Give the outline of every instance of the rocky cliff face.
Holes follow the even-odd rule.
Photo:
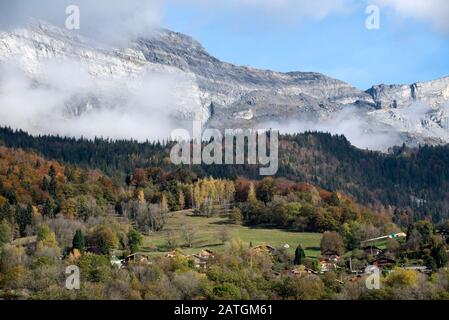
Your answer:
[[[396,130],[407,134],[410,140],[421,143],[449,143],[449,77],[426,82],[415,83],[410,85],[378,85],[371,88],[366,92],[372,95],[378,110],[369,112],[369,114],[375,120],[389,125]]]
[[[438,108],[444,105],[449,100],[449,76],[432,81],[415,83],[410,85],[377,85],[368,90],[367,93],[371,95],[379,109],[403,108],[409,106],[413,103],[418,102],[423,103],[433,108]]]
[[[202,102],[204,107],[209,107],[211,114],[209,125],[215,127],[250,127],[262,121],[288,119],[305,113],[320,116],[324,116],[346,105],[362,105],[370,107],[374,106],[374,102],[371,96],[341,81],[333,79],[318,73],[302,72],[282,73],[239,66],[223,62],[209,55],[199,43],[184,35],[165,30],[160,32],[152,38],[139,40],[137,47],[149,62],[171,66],[196,75],[197,82],[202,94]]]
[[[277,123],[281,126],[287,122],[307,120],[316,123],[337,119],[336,115],[347,110],[352,110],[368,124],[367,131],[386,131],[393,130],[401,136],[403,140],[411,143],[424,142],[436,143],[449,142],[446,107],[449,96],[449,78],[410,85],[378,85],[364,92],[348,84],[318,73],[304,72],[283,73],[233,65],[214,58],[199,43],[188,36],[166,30],[159,30],[149,38],[137,40],[127,48],[118,49],[104,46],[41,21],[32,21],[28,27],[9,32],[0,32],[0,64],[9,65],[13,60],[25,74],[39,86],[53,86],[47,75],[47,62],[55,60],[68,60],[75,61],[88,71],[89,76],[95,80],[90,90],[71,93],[64,101],[67,117],[77,117],[91,110],[106,108],[121,108],[136,95],[136,87],[148,85],[144,80],[147,74],[174,79],[176,84],[170,86],[171,95],[177,98],[169,101],[174,105],[173,117],[184,119],[198,119],[210,127],[229,128],[256,127],[262,123]]]

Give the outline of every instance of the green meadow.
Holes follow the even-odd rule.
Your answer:
[[[274,247],[280,247],[289,244],[288,251],[293,254],[298,244],[302,245],[308,257],[317,257],[320,252],[319,248],[321,239],[321,234],[315,233],[302,233],[276,229],[252,228],[228,223],[228,218],[224,216],[206,217],[194,216],[188,211],[177,212],[170,216],[163,230],[145,237],[143,248],[143,252],[158,253],[165,253],[171,251],[167,246],[167,242],[168,238],[175,238],[178,245],[185,254],[192,254],[204,249],[209,249],[213,251],[219,252],[223,251],[224,247],[221,235],[225,233],[234,240],[240,241],[245,245],[270,245]],[[182,235],[185,228],[194,230],[194,240],[191,248],[186,247]]]

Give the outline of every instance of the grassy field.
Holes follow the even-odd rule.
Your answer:
[[[222,251],[224,247],[220,238],[224,228],[227,228],[229,233],[232,238],[240,241],[249,246],[250,242],[255,246],[265,244],[277,247],[283,246],[286,244],[290,245],[289,252],[293,254],[299,242],[305,250],[307,257],[315,257],[319,255],[319,247],[321,238],[321,234],[313,233],[301,233],[275,229],[261,229],[229,224],[227,217],[210,217],[212,218],[192,216],[189,211],[174,213],[168,220],[164,230],[145,237],[143,251],[161,253],[168,252],[167,243],[167,235],[170,233],[177,238],[181,247],[185,244],[182,238],[182,230],[187,226],[196,230],[192,248],[182,248],[182,251],[187,254],[191,254],[196,253],[202,249],[209,249],[218,252]]]

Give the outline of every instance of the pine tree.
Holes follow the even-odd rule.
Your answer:
[[[50,200],[52,199],[47,199],[44,204],[43,211],[43,215],[47,217],[53,218],[54,216],[54,206],[52,201]]]
[[[85,250],[85,239],[82,231],[81,230],[77,230],[74,236],[72,244],[72,249],[76,249],[80,251],[82,254]]]
[[[305,257],[305,253],[301,245],[299,244],[295,251],[295,255],[294,264],[297,265],[301,265],[303,260]]]
[[[56,177],[57,176],[56,171],[53,165],[52,165],[49,170],[50,182],[48,188],[49,193],[54,197],[56,197],[57,186],[57,182]]]
[[[49,184],[48,179],[47,177],[43,177],[41,185],[41,189],[44,191],[48,191],[49,189]]]
[[[31,224],[32,220],[32,208],[30,205],[26,207],[28,208],[23,208],[19,206],[16,206],[16,210],[17,222],[19,226],[19,231],[21,236],[25,236],[26,227]]]
[[[128,233],[127,238],[128,236],[128,245],[130,249],[131,253],[133,253],[137,252],[140,248],[141,244],[142,246],[143,237],[140,233],[133,228],[131,228]]]

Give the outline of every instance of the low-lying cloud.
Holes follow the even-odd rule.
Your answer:
[[[183,126],[182,120],[177,120],[178,112],[184,101],[191,93],[190,79],[180,73],[170,74],[144,70],[141,74],[114,79],[101,79],[91,76],[86,67],[78,61],[57,60],[43,62],[44,74],[39,76],[40,82],[31,79],[13,64],[3,65],[0,69],[0,125],[23,129],[33,134],[55,134],[79,137],[83,136],[89,138],[100,137],[116,139],[136,139],[141,141],[170,138],[171,129]],[[199,106],[192,103],[190,113],[197,114]]]
[[[344,135],[350,141],[352,145],[362,149],[366,149],[383,151],[387,151],[389,147],[396,145],[400,145],[403,141],[399,132],[393,128],[378,122],[373,123],[374,118],[367,117],[366,113],[351,107],[347,107],[341,110],[333,112],[331,117],[327,119],[321,119],[319,120],[310,118],[298,119],[280,123],[278,122],[265,123],[262,127],[277,129],[280,133],[287,134],[301,133],[308,131],[328,132],[332,134]]]

